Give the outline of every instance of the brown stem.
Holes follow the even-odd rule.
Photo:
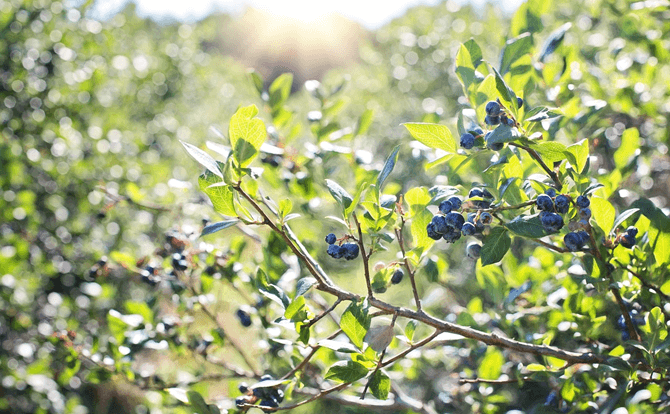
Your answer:
[[[567,249],[561,248],[552,244],[543,241],[539,239],[530,239],[538,243],[551,250],[561,253],[570,253],[571,251]]]
[[[311,345],[312,349],[308,355],[295,367],[283,376],[280,378],[283,380],[291,377],[297,372],[301,371],[307,364],[314,355],[321,347],[318,345]],[[334,332],[334,333],[327,337],[327,339],[331,340],[338,336],[342,332],[341,328]]]
[[[363,240],[363,236],[360,224],[358,220],[355,211],[352,216],[357,228],[358,236],[358,240],[357,240],[362,258],[363,258],[364,269],[364,273],[367,287],[368,296],[371,300],[374,298],[372,289],[371,284],[371,280],[369,268],[369,256],[366,255],[365,248]]]
[[[524,145],[514,142],[509,145],[513,145],[526,151],[540,166],[549,176],[554,182],[555,187],[559,192],[562,188],[562,184],[556,172],[551,169],[547,165],[538,153],[533,149]]]
[[[415,275],[413,269],[412,269],[406,256],[404,245],[403,231],[405,220],[403,216],[401,219],[401,225],[400,229],[396,229],[395,233],[402,253],[404,264],[407,270],[409,276],[416,305],[418,312],[422,312],[422,306],[421,302],[416,285],[415,280]]]

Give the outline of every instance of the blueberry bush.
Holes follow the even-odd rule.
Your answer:
[[[666,3],[603,1],[559,4],[530,0],[506,19],[489,6],[480,14],[451,2],[415,9],[377,32],[349,77],[339,73],[305,83],[303,92],[292,96],[293,78],[289,72],[271,80],[199,49],[211,35],[209,25],[171,25],[159,37],[153,23],[134,17],[132,7],[104,25],[52,2],[0,3],[2,39],[2,189],[1,319],[0,412],[166,412],[207,414],[249,412],[657,413],[669,408],[670,221],[667,205],[670,132],[670,11]],[[135,55],[127,56],[127,41],[135,44]]]

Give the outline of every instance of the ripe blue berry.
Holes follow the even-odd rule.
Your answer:
[[[636,237],[638,233],[638,229],[636,227],[632,226],[631,226],[627,228],[626,233],[632,237],[634,238]]]
[[[446,224],[452,228],[460,232],[465,221],[464,217],[461,214],[457,213],[450,213],[446,215],[445,220]]]
[[[275,399],[273,398],[268,398],[270,399],[265,399],[261,401],[259,405],[262,406],[275,408],[279,406],[279,405]]]
[[[524,103],[523,99],[519,97],[517,97],[517,106],[518,108],[522,108]]]
[[[555,204],[556,210],[558,213],[563,214],[567,213],[569,208],[570,203],[568,197],[562,194],[555,197]]]
[[[472,131],[475,135],[480,136],[484,134],[484,131],[479,127],[477,127],[472,130]]]
[[[264,374],[260,379],[260,382],[266,381],[270,381],[274,380],[274,377],[272,375],[268,374]]]
[[[476,233],[476,229],[475,225],[471,222],[467,222],[465,223],[464,223],[461,229],[462,234],[465,236],[470,236],[475,234]]]
[[[468,244],[466,248],[466,253],[468,257],[475,259],[479,258],[481,253],[481,245],[473,242],[473,243]]]
[[[556,196],[556,190],[552,188],[547,188],[549,189],[545,190],[545,194],[552,198]]]
[[[589,207],[590,203],[590,200],[585,196],[583,195],[581,195],[577,197],[576,201],[576,205],[580,208],[585,208]]]
[[[461,235],[460,231],[459,230],[451,229],[452,230],[443,235],[443,239],[448,243],[453,243],[459,239],[460,239]]]
[[[461,208],[462,202],[460,198],[455,196],[454,197],[450,197],[448,200],[450,203],[452,207],[452,210],[457,210]]]
[[[446,215],[446,214],[450,213],[453,208],[453,204],[452,204],[450,199],[442,201],[439,205],[439,208],[440,212],[441,212]]]
[[[484,197],[484,195],[483,191],[479,188],[472,188],[469,193],[468,196],[468,198],[479,197]]]
[[[391,280],[392,284],[398,284],[402,281],[404,274],[403,270],[401,269],[397,269],[393,274]]]
[[[500,117],[498,116],[493,116],[487,115],[485,118],[485,123],[492,126],[500,124]]]
[[[627,331],[623,331],[621,335],[623,341],[626,341],[630,339],[630,335],[628,331],[626,330]]]
[[[238,309],[236,313],[236,315],[240,321],[242,325],[242,326],[247,327],[251,326],[252,322],[250,315],[245,311],[242,309]]]
[[[482,212],[480,215],[479,220],[482,224],[486,225],[491,223],[493,218],[491,214],[487,212]]]
[[[555,213],[545,212],[547,211],[542,211],[539,216],[543,226],[546,231],[551,233],[559,231],[563,226],[564,222],[561,216]]]
[[[486,111],[487,115],[496,116],[500,113],[501,109],[500,105],[495,101],[489,101],[486,106],[485,109],[485,113]]]
[[[435,224],[432,222],[427,225],[427,236],[434,240],[439,240],[442,236],[443,235],[437,232]]]
[[[544,404],[545,406],[549,406],[557,408],[559,402],[557,393],[553,390],[547,397]]]
[[[249,388],[248,384],[244,382],[243,382],[238,385],[238,391],[239,389],[240,393],[245,394],[248,392]]]
[[[482,192],[482,194],[483,198],[488,199],[493,199],[494,197],[487,189],[483,189]]]
[[[473,148],[475,141],[475,136],[469,133],[464,133],[460,138],[460,146],[464,148],[465,149],[469,149]]]
[[[332,257],[336,259],[338,259],[342,258],[344,254],[344,250],[340,246],[333,244],[328,246],[328,248],[327,253]]]
[[[237,407],[241,407],[245,404],[247,403],[247,399],[244,397],[238,397],[235,399],[235,403]]]
[[[591,212],[590,208],[581,208],[579,212],[580,218],[587,220],[591,218]]]
[[[359,251],[359,247],[357,244],[351,243],[346,243],[342,245],[344,252],[343,256],[347,260],[352,260],[358,257]]]
[[[329,233],[325,238],[325,241],[330,245],[331,245],[335,243],[337,239],[335,235],[333,233]]]
[[[631,236],[629,233],[625,233],[621,238],[620,240],[620,244],[625,247],[628,248],[633,248],[636,242],[635,237]]]
[[[442,235],[446,233],[450,230],[448,224],[447,224],[444,216],[443,216],[438,215],[434,216],[431,222],[435,227],[435,231],[440,234]]]
[[[574,252],[576,251],[580,251],[583,245],[583,241],[582,237],[578,234],[574,232],[569,232],[564,237],[564,243],[567,249]]]
[[[504,143],[487,143],[487,147],[491,150],[495,151],[499,151],[503,149],[504,145]]]
[[[537,197],[536,202],[537,208],[542,211],[553,211],[554,209],[554,203],[550,196],[546,194],[542,194]]]
[[[577,232],[576,232],[582,240],[582,245],[586,244],[590,239],[590,236],[588,232],[581,230]]]

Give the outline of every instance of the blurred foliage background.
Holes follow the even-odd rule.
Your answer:
[[[187,383],[203,372],[216,372],[222,359],[244,364],[196,305],[207,302],[240,343],[246,344],[256,369],[283,375],[296,348],[276,340],[280,328],[271,324],[269,305],[255,291],[249,278],[262,263],[273,281],[288,286],[300,275],[300,267],[281,241],[259,229],[258,234],[235,229],[198,239],[203,223],[216,215],[195,180],[200,167],[190,160],[178,140],[224,153],[217,131],[227,131],[227,121],[239,105],[257,104],[268,126],[269,142],[281,150],[262,155],[266,191],[277,200],[289,198],[301,216],[293,227],[305,245],[340,285],[362,294],[358,265],[329,262],[321,239],[338,225],[325,217],[337,210],[323,183],[327,177],[347,184],[373,180],[393,146],[402,143],[401,158],[386,191],[397,195],[419,185],[449,184],[470,189],[490,160],[481,158],[457,169],[448,162],[426,169],[437,155],[409,137],[400,123],[421,120],[456,126],[456,115],[467,105],[454,72],[454,60],[460,44],[474,37],[483,48],[484,59],[496,64],[507,39],[528,31],[538,51],[556,29],[566,28],[563,41],[550,55],[527,57],[535,76],[520,94],[529,106],[560,106],[565,113],[551,138],[567,144],[589,138],[591,170],[606,187],[607,196],[621,211],[642,196],[648,198],[667,215],[670,190],[670,6],[664,1],[603,0],[554,2],[530,0],[509,16],[490,4],[479,10],[447,1],[436,6],[415,8],[373,33],[337,19],[331,25],[343,32],[333,47],[302,43],[280,54],[271,40],[241,35],[271,18],[251,12],[234,22],[226,15],[214,15],[194,24],[161,24],[137,17],[132,6],[103,22],[87,18],[87,11],[46,0],[0,0],[0,300],[0,413],[131,413],[192,412],[174,395],[161,390],[169,384]],[[512,337],[532,342],[538,334],[551,336],[557,345],[575,349],[579,336],[559,336],[567,327],[596,340],[617,337],[612,323],[592,323],[615,305],[580,291],[568,274],[569,266],[541,248],[504,259],[512,275],[476,273],[475,264],[462,260],[464,246],[436,247],[420,278],[426,304],[437,316],[486,330],[500,329]],[[506,354],[469,341],[444,343],[393,368],[402,389],[413,397],[434,404],[439,412],[506,412],[513,409],[536,410],[556,383],[497,386],[458,384],[459,374],[512,375],[517,362],[529,363],[530,356]],[[190,386],[225,408],[232,408],[239,378],[199,382]],[[180,243],[187,245],[188,267],[200,270],[201,292],[189,292],[174,276],[173,253],[182,251]],[[623,131],[637,129],[641,137],[633,160],[618,161],[614,153],[624,144]],[[521,304],[501,305],[508,292],[528,279],[534,282]],[[364,412],[325,400],[295,412]],[[395,288],[384,295],[391,303],[410,305],[412,292]],[[254,328],[244,329],[233,315],[241,305],[252,313]],[[579,297],[569,306],[547,306],[548,293]],[[633,401],[628,412],[657,412],[655,408]],[[670,294],[664,269],[655,281]],[[586,384],[583,392],[597,394],[596,385]],[[284,71],[294,75],[273,82]],[[635,297],[648,307],[651,298]],[[591,315],[585,322],[572,313]],[[335,356],[323,353],[324,364]],[[270,241],[262,249],[258,238]],[[391,252],[379,260],[394,260]]]

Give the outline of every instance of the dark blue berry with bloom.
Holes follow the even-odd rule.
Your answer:
[[[552,188],[548,188],[545,192],[545,194],[552,198],[556,196],[556,190]]]
[[[450,213],[446,215],[445,220],[446,224],[452,228],[460,232],[465,221],[464,217],[460,214],[456,213]]]
[[[461,229],[462,234],[465,236],[471,236],[475,234],[476,233],[476,229],[475,225],[471,222],[467,222],[465,223],[464,223]]]
[[[453,243],[458,240],[461,236],[461,232],[459,230],[451,229],[452,230],[443,235],[443,239],[448,243]]]
[[[579,234],[574,232],[569,232],[564,237],[564,243],[567,249],[574,252],[582,249],[584,242],[582,238]]]
[[[481,245],[473,242],[473,243],[468,244],[466,248],[466,255],[471,258],[476,259],[480,257],[481,251]]]
[[[478,136],[485,134],[481,127],[477,127],[473,129],[472,132]]]
[[[469,193],[468,196],[468,198],[479,197],[484,197],[484,194],[481,189],[477,188],[472,188]]]
[[[250,315],[245,311],[242,309],[238,309],[236,313],[236,315],[240,321],[241,324],[245,327],[250,327],[252,323]]]
[[[357,244],[351,243],[346,243],[341,246],[344,251],[343,257],[347,260],[352,260],[358,257],[359,253],[359,247]]]
[[[446,214],[450,213],[453,208],[452,204],[451,204],[450,200],[443,200],[439,205],[439,207],[438,207],[441,213]]]
[[[437,215],[435,216],[434,216],[431,222],[435,227],[435,231],[438,233],[443,235],[449,231],[449,227],[446,221],[444,216]]]
[[[636,240],[635,237],[630,235],[629,233],[625,233],[621,238],[620,240],[620,244],[625,247],[628,248],[634,248],[632,247],[636,244]]]
[[[497,103],[499,102],[493,101],[489,101],[486,106],[485,108],[485,112],[489,115],[494,116],[498,116],[501,110],[500,104]]]
[[[552,391],[547,397],[545,401],[544,405],[557,408],[559,402],[558,398],[558,394],[554,391]]]
[[[585,208],[589,207],[590,203],[590,200],[585,196],[583,195],[581,195],[577,197],[576,201],[576,205],[580,208]]]
[[[404,273],[402,269],[397,269],[393,274],[391,280],[392,284],[399,284],[402,280],[404,276]]]
[[[489,224],[492,222],[493,218],[491,214],[487,212],[482,212],[480,215],[479,220],[483,225]]]
[[[439,240],[442,236],[443,235],[437,232],[435,224],[432,222],[427,225],[427,236],[434,240]]]
[[[475,141],[475,136],[469,133],[466,133],[460,136],[460,146],[465,149],[469,149],[473,148]]]
[[[327,254],[336,259],[339,259],[343,257],[344,253],[343,249],[339,246],[334,244],[328,245]]]
[[[462,202],[460,198],[455,196],[454,197],[450,197],[448,200],[450,203],[452,207],[452,210],[457,210],[461,208]]]
[[[327,242],[330,246],[331,245],[335,243],[337,239],[335,235],[336,234],[330,233],[325,237],[326,244]]]
[[[580,218],[587,220],[591,218],[591,213],[592,215],[590,208],[581,208],[579,212]]]
[[[556,211],[561,214],[564,214],[568,212],[570,203],[568,197],[562,194],[557,196],[556,195],[555,202]]]
[[[627,228],[626,233],[632,237],[636,237],[638,233],[638,229],[636,228],[637,227],[631,226]]]
[[[498,116],[493,116],[487,115],[485,118],[485,123],[492,126],[500,124],[500,117]]]
[[[543,211],[542,210],[539,217],[544,229],[548,232],[553,233],[559,231],[563,227],[564,223],[563,219],[559,214]]]
[[[542,194],[537,197],[536,202],[537,208],[542,211],[553,211],[554,209],[554,203],[552,199],[549,195],[545,194]]]
[[[517,97],[517,106],[518,108],[522,108],[524,103],[523,99],[519,97]]]

